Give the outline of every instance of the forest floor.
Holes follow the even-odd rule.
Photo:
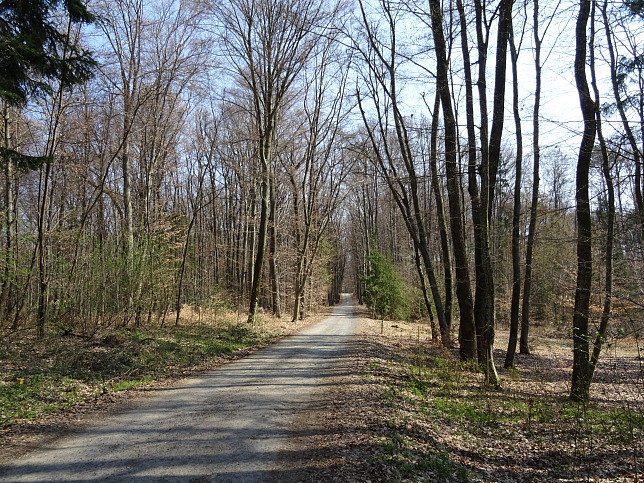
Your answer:
[[[309,459],[289,463],[300,468],[300,481],[370,481],[433,482],[456,481],[513,482],[644,482],[644,377],[641,348],[635,339],[614,340],[602,356],[592,388],[592,399],[586,406],[569,402],[572,352],[570,342],[559,333],[540,328],[533,331],[532,355],[516,355],[516,369],[502,369],[508,332],[500,330],[497,336],[495,356],[502,382],[501,390],[485,388],[480,374],[458,361],[456,352],[437,347],[429,338],[429,328],[424,324],[384,322],[362,317],[359,324],[352,370],[322,399],[326,403],[299,422],[310,429],[309,436],[296,443],[309,448]]]
[[[297,420],[290,439],[275,467],[279,469],[280,481],[304,481],[477,481],[504,482],[521,481],[566,482],[573,481],[644,482],[644,467],[641,442],[644,438],[644,381],[641,348],[635,339],[615,339],[602,356],[588,406],[568,402],[571,359],[570,343],[561,333],[541,327],[533,331],[532,355],[517,355],[515,370],[498,369],[503,382],[501,391],[485,388],[481,376],[472,367],[459,363],[456,352],[437,347],[431,340],[427,324],[376,321],[361,313],[352,353],[333,383],[317,390],[315,404]],[[98,420],[131,400],[145,397],[148,390],[175,383],[178,379],[243,356],[255,349],[235,349],[231,354],[188,367],[169,366],[165,372],[142,378],[134,390],[105,390],[70,406],[34,418],[15,420],[0,430],[0,464],[53,439]],[[267,342],[303,326],[267,318],[262,329],[271,335]],[[498,368],[502,366],[508,333],[498,330],[495,355]],[[2,376],[6,381],[17,369],[1,359]],[[296,458],[288,448],[299,448]]]

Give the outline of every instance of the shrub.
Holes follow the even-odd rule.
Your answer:
[[[403,283],[396,273],[393,263],[389,260],[377,250],[372,250],[369,255],[369,271],[365,279],[365,292],[364,299],[366,304],[374,310],[375,315],[384,318],[390,318],[409,319],[409,301]]]

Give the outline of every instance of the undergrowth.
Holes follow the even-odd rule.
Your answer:
[[[644,413],[641,403],[627,404],[611,399],[597,399],[585,404],[571,403],[566,392],[543,392],[538,373],[532,374],[520,368],[507,371],[504,375],[505,387],[500,391],[484,387],[475,365],[461,363],[449,353],[401,346],[396,349],[398,357],[389,356],[387,363],[388,372],[376,371],[377,364],[372,362],[367,370],[370,378],[378,378],[383,387],[382,398],[391,411],[387,436],[382,438],[379,458],[391,469],[395,481],[516,481],[510,467],[521,468],[521,481],[642,481],[641,441],[644,436]]]

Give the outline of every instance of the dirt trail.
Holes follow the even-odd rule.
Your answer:
[[[160,389],[157,394],[76,434],[52,441],[40,449],[0,469],[0,482],[63,481],[104,481],[167,482],[174,481],[253,482],[270,481],[272,465],[289,438],[289,428],[298,417],[310,410],[316,391],[333,381],[343,366],[356,324],[353,305],[349,296],[345,295],[341,304],[323,321],[253,355],[172,387]]]

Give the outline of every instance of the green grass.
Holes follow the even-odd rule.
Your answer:
[[[430,481],[453,482],[470,482],[471,473],[467,468],[454,461],[447,453],[428,451],[422,441],[415,440],[409,436],[394,432],[380,442],[384,462],[392,472],[391,481]]]
[[[126,390],[132,389],[149,383],[153,381],[153,378],[150,376],[146,376],[137,380],[127,380],[116,382],[111,386],[112,391],[116,392]]]
[[[466,400],[452,400],[438,397],[431,400],[431,403],[441,416],[450,422],[465,423],[481,426],[488,426],[497,421],[496,417],[491,411],[478,401]]]
[[[21,419],[34,419],[43,414],[51,413],[71,405],[84,399],[87,394],[87,389],[82,387],[76,380],[69,378],[61,378],[54,375],[36,374],[30,377],[18,378],[13,381],[4,381],[0,383],[0,428],[4,428]]]
[[[430,387],[430,383],[422,379],[414,378],[407,381],[406,389],[414,395],[418,397],[422,397],[426,395]]]

